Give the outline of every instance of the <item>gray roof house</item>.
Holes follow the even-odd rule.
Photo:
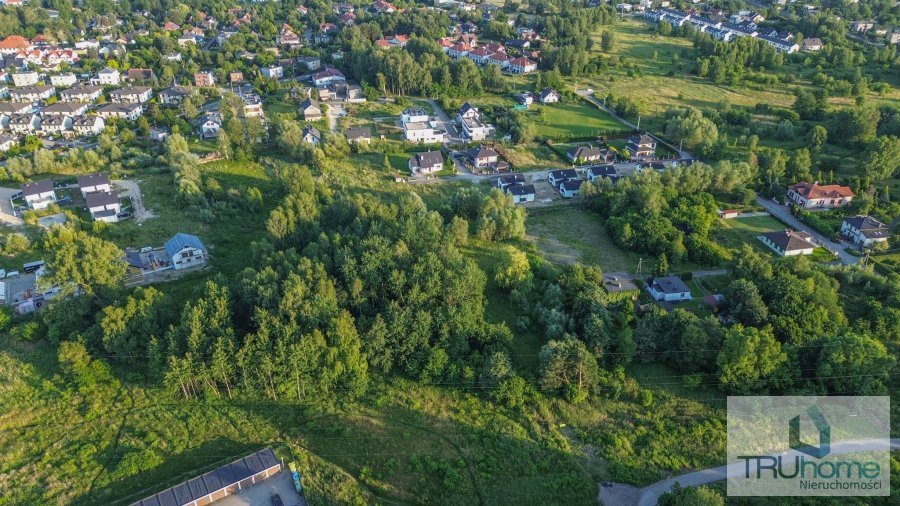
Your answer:
[[[676,276],[665,276],[663,277],[653,278],[651,282],[647,285],[647,290],[655,301],[670,301],[691,300],[692,296],[690,290],[680,277]]]

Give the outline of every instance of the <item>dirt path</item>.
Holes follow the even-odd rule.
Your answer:
[[[140,191],[139,182],[134,180],[113,180],[112,183],[125,189],[126,190],[120,194],[131,199],[135,222],[139,223],[147,219],[156,217],[151,211],[147,211],[143,204],[142,195]]]

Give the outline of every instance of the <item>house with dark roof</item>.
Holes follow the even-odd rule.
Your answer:
[[[281,464],[271,448],[267,448],[242,458],[141,500],[134,503],[130,506],[196,506],[209,504],[230,495],[236,494],[270,477],[277,475],[281,470]]]
[[[632,158],[644,158],[653,156],[655,154],[657,143],[651,136],[644,134],[630,136],[626,144],[626,149]]]
[[[311,125],[306,125],[303,130],[302,135],[302,140],[309,143],[314,145],[318,145],[322,140],[322,135],[319,130]]]
[[[201,266],[205,264],[207,259],[207,252],[202,242],[197,236],[184,233],[178,233],[165,243],[164,248],[171,261],[173,269],[178,270]]]
[[[655,301],[673,301],[692,300],[692,295],[690,290],[680,277],[676,276],[666,276],[654,278],[647,285],[648,292]]]
[[[440,151],[428,151],[426,152],[416,153],[409,159],[408,164],[409,169],[412,174],[428,174],[440,171],[443,167],[444,159]]]
[[[181,104],[191,93],[191,88],[184,86],[170,86],[159,93],[160,102],[164,105],[173,106]]]
[[[887,241],[891,235],[889,228],[885,224],[870,216],[857,215],[859,216],[847,217],[843,220],[840,232],[851,241],[861,247],[868,247],[874,244]]]
[[[530,184],[516,184],[505,187],[504,191],[511,197],[514,204],[533,202],[535,199],[536,192],[534,186]]]
[[[602,155],[601,151],[599,148],[591,146],[575,146],[566,151],[566,156],[570,161],[574,163],[595,162],[600,160]]]
[[[561,181],[558,188],[561,195],[565,198],[572,198],[578,196],[580,193],[580,188],[582,184],[586,180],[579,178],[573,179],[568,179]]]
[[[482,168],[490,166],[499,162],[500,160],[500,156],[498,152],[492,148],[483,146],[479,146],[470,150],[468,154],[473,164],[477,168]]]
[[[38,210],[46,208],[57,201],[52,180],[50,178],[22,184],[22,195],[27,205],[32,209]]]
[[[521,185],[525,184],[526,180],[524,175],[517,173],[502,175],[497,178],[497,187],[502,190],[509,186],[517,185]]]
[[[614,165],[596,165],[598,166],[593,166],[587,169],[586,174],[589,181],[593,183],[597,179],[607,178],[614,182],[620,178]]]
[[[99,191],[90,193],[85,196],[86,206],[94,221],[101,221],[113,223],[118,221],[118,215],[121,211],[118,195],[113,192],[107,191]]]
[[[305,121],[316,121],[322,119],[322,111],[318,104],[310,98],[307,98],[302,101],[298,107],[298,111],[303,117]]]
[[[560,101],[560,95],[557,91],[550,88],[544,88],[541,92],[538,97],[538,101],[543,104],[556,103]]]
[[[552,186],[557,187],[563,181],[569,179],[574,179],[578,177],[577,171],[574,169],[561,169],[557,170],[553,170],[548,173],[548,181]]]
[[[372,141],[372,132],[370,127],[366,126],[350,127],[345,131],[345,135],[349,143],[368,144]]]
[[[847,186],[833,185],[819,185],[816,180],[812,184],[802,181],[789,187],[787,195],[789,199],[804,209],[823,208],[833,208],[842,207],[852,201],[855,196],[854,192]]]
[[[83,196],[87,196],[87,194],[97,192],[107,192],[111,191],[110,180],[106,173],[92,173],[94,174],[81,175],[77,176],[77,182],[80,190]]]
[[[817,246],[812,241],[812,236],[808,233],[801,231],[797,231],[787,230],[770,232],[760,235],[759,238],[764,244],[781,256],[810,255]]]

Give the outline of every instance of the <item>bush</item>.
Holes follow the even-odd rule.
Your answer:
[[[15,255],[26,252],[31,246],[29,239],[24,235],[20,233],[13,233],[7,236],[6,241],[3,248],[3,252],[8,255]]]

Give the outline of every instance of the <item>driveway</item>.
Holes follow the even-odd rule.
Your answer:
[[[327,120],[329,125],[330,132],[336,135],[338,128],[338,118],[346,115],[347,114],[342,103],[338,102],[327,102],[328,107],[326,113]]]
[[[294,488],[291,472],[283,471],[234,495],[216,501],[216,506],[272,506],[271,498],[273,494],[278,494],[282,500],[284,506],[306,506],[307,502],[304,496],[297,494]]]
[[[845,251],[844,246],[831,240],[805,224],[804,224],[791,214],[788,207],[777,203],[769,199],[757,197],[756,201],[775,217],[797,230],[807,232],[827,249],[833,252],[837,252],[842,263],[846,265],[852,265],[858,262],[861,258],[851,255]]]
[[[605,487],[601,486],[598,498],[601,504],[608,506],[652,506],[657,504],[659,497],[670,490],[676,482],[682,487],[690,487],[703,485],[726,479],[729,476],[738,476],[744,471],[745,463],[741,462],[735,462],[727,465],[689,473],[657,482],[641,489],[637,501],[634,500],[634,488],[627,485],[615,484]],[[857,440],[831,443],[830,455],[885,449],[886,440]],[[890,450],[895,451],[900,450],[900,438],[892,438],[889,442]],[[795,450],[791,450],[783,454],[789,459],[801,454]]]
[[[451,141],[459,140],[459,133],[446,112],[432,99],[424,99],[432,108],[434,112],[435,119],[439,122],[441,127],[446,131]]]
[[[138,182],[133,180],[112,180],[113,185],[121,187],[125,189],[119,196],[131,198],[132,208],[135,222],[139,223],[147,219],[156,216],[152,212],[148,212],[143,205],[142,196]]]
[[[14,195],[21,192],[21,189],[0,188],[0,223],[13,226],[21,226],[24,222],[20,217],[16,216],[10,199]]]

